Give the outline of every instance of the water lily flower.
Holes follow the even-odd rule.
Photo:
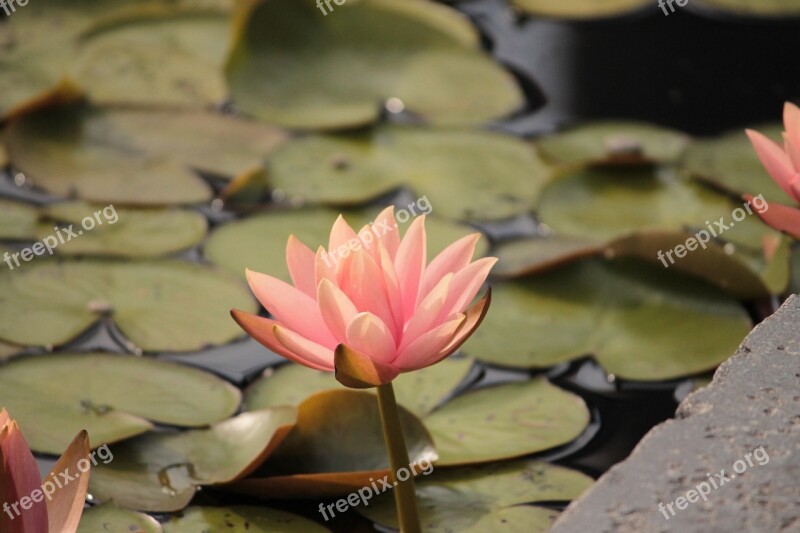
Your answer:
[[[471,305],[497,258],[471,259],[480,233],[466,236],[450,245],[428,264],[426,258],[425,215],[417,217],[401,240],[392,208],[381,211],[374,224],[366,225],[357,234],[340,215],[333,226],[327,251],[321,246],[315,253],[292,235],[288,241],[286,255],[293,286],[271,276],[247,270],[247,278],[253,293],[275,319],[269,319],[232,309],[232,316],[247,333],[264,345],[286,358],[311,368],[336,372],[336,378],[344,385],[356,388],[368,388],[391,382],[399,373],[412,371],[435,364],[455,351],[477,328],[488,309],[490,292],[476,303]]]
[[[89,462],[89,439],[85,430],[79,433],[45,479],[45,485],[39,477],[39,469],[31,451],[15,420],[3,409],[0,413],[0,506],[0,530],[4,533],[76,533],[82,513],[89,482],[88,472],[75,476],[77,462],[84,459]],[[57,487],[51,480],[59,479],[63,471],[76,478],[67,484]]]
[[[784,146],[782,147],[762,134],[752,130],[746,131],[763,165],[772,177],[781,188],[795,203],[800,204],[800,108],[793,104],[786,102],[784,109]],[[767,224],[776,229],[790,234],[795,238],[800,239],[800,209],[795,208],[771,202],[769,209],[759,210],[759,215]],[[744,195],[745,200],[752,203],[753,195]]]

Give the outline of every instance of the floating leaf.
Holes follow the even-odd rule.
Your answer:
[[[760,0],[757,2],[750,0],[696,0],[697,7],[718,9],[724,11],[729,11],[744,16],[787,17],[800,16],[800,1],[796,0]]]
[[[61,453],[79,430],[87,429],[93,447],[131,437],[151,429],[150,421],[181,426],[201,426],[227,418],[238,408],[240,397],[238,389],[207,372],[176,364],[131,356],[104,354],[56,354],[18,358],[0,367],[0,404],[14,413],[32,449],[45,453]]]
[[[262,378],[255,382],[245,391],[244,404],[249,411],[280,405],[298,405],[311,395],[325,390],[344,389],[334,378],[332,373],[314,370],[297,364],[287,364],[275,369],[267,369]],[[473,364],[471,359],[448,358],[438,364],[413,372],[402,374],[396,378],[393,384],[398,403],[419,417],[423,417],[444,401],[466,377]]]
[[[500,243],[493,253],[498,258],[498,262],[492,271],[492,275],[500,277],[517,277],[536,273],[569,263],[582,258],[598,254],[604,250],[606,242],[601,239],[596,239],[564,237],[523,239]]]
[[[429,477],[417,477],[417,492],[423,531],[454,531],[475,533],[489,531],[535,533],[547,531],[557,512],[549,509],[527,505],[539,502],[568,501],[579,497],[593,482],[591,478],[579,472],[563,467],[530,460],[519,460],[508,462],[436,471]],[[358,511],[382,526],[398,528],[392,494],[383,494],[365,507],[357,507]]]
[[[228,315],[229,308],[234,307],[256,312],[258,306],[243,284],[227,275],[202,266],[178,261],[117,262],[96,260],[56,262],[39,259],[12,271],[0,272],[0,339],[16,344],[42,346],[61,345],[73,339],[107,314],[134,345],[145,351],[193,351],[207,346],[227,343],[241,335],[241,331]]]
[[[293,199],[300,199],[315,203],[350,205],[363,202],[402,185],[407,186],[428,198],[436,215],[456,219],[502,219],[528,211],[539,195],[540,189],[551,176],[552,170],[543,163],[529,144],[516,138],[492,132],[449,130],[427,130],[403,127],[381,127],[366,133],[311,136],[288,143],[274,153],[268,164],[269,182]]]
[[[593,0],[511,0],[512,4],[523,11],[534,15],[550,17],[578,19],[589,19],[620,16],[631,12],[646,5],[646,0],[604,0],[600,2]]]
[[[207,219],[198,212],[178,209],[131,209],[92,205],[81,202],[67,202],[53,205],[42,210],[34,238],[41,240],[61,234],[64,242],[58,242],[57,253],[63,255],[93,255],[123,257],[154,257],[179,251],[196,245],[204,238],[207,227]],[[74,230],[80,237],[71,238],[56,229],[73,224]],[[82,223],[89,218],[89,223]]]
[[[112,503],[108,503],[90,508],[83,513],[77,533],[96,533],[100,531],[111,533],[164,533],[161,524],[149,515],[122,509]]]
[[[15,240],[23,240],[28,239],[34,234],[38,213],[35,207],[27,204],[4,199],[0,199],[0,239]]]
[[[168,512],[183,509],[193,497],[198,486],[226,483],[247,475],[263,461],[283,440],[296,420],[297,412],[292,406],[283,406],[242,414],[234,418],[220,422],[208,429],[191,430],[179,433],[150,433],[113,446],[114,461],[99,465],[94,469],[90,484],[92,495],[101,500],[111,500],[124,507],[153,512]]]
[[[242,277],[246,268],[269,274],[289,282],[290,278],[283,253],[289,236],[293,234],[313,250],[320,246],[328,246],[330,231],[333,223],[341,211],[347,220],[357,231],[377,216],[378,210],[353,210],[343,211],[321,208],[298,210],[271,211],[242,220],[224,225],[212,233],[204,248],[206,256],[214,263]],[[426,220],[428,239],[428,254],[431,259],[448,245],[463,236],[478,231],[473,228],[430,216]],[[488,247],[485,237],[478,242],[476,255],[484,255]],[[404,229],[414,217],[410,217],[398,225]]]
[[[202,202],[211,198],[211,190],[192,168],[230,177],[259,163],[276,146],[284,140],[285,134],[278,130],[231,117],[209,113],[131,109],[95,108],[79,102],[39,109],[12,120],[4,136],[12,162],[36,185],[60,196],[77,196],[88,201],[151,205]]]
[[[329,530],[324,527],[303,517],[281,510],[260,507],[232,506],[230,507],[190,507],[164,524],[164,533],[198,533],[227,531],[254,533],[322,533]]]
[[[488,362],[515,367],[547,367],[592,353],[607,372],[632,380],[664,380],[696,373],[713,368],[732,354],[752,326],[747,313],[734,299],[712,286],[664,268],[631,260],[607,262],[589,259],[523,281],[498,284],[493,287],[493,307],[483,323],[462,349],[469,355]]]
[[[563,132],[543,137],[537,140],[536,144],[545,158],[551,161],[562,164],[640,164],[658,162],[671,162],[677,160],[686,148],[689,138],[685,134],[672,130],[645,123],[629,122],[595,122],[581,125]]]
[[[371,478],[381,478],[388,473],[388,461],[377,402],[373,394],[350,390],[330,390],[315,394],[300,404],[297,423],[280,447],[267,460],[251,478],[245,479],[228,486],[237,492],[268,498],[325,497],[347,494],[369,484]],[[416,416],[400,406],[400,416],[411,462],[435,461],[436,455],[430,435]]]
[[[437,465],[444,466],[484,462],[517,457],[545,450],[574,440],[588,425],[590,417],[587,407],[581,398],[552,385],[543,378],[532,381],[513,383],[480,389],[458,396],[425,418],[424,422],[433,437],[439,457]]]
[[[504,116],[522,107],[523,96],[512,76],[479,50],[467,20],[459,18],[446,7],[429,2],[402,0],[370,0],[337,5],[335,16],[323,16],[312,0],[272,0],[253,3],[239,26],[226,71],[232,99],[245,112],[271,122],[295,128],[339,128],[369,124],[379,119],[382,102],[395,97],[408,110],[436,123],[477,123]]]
[[[745,192],[757,196],[761,193],[768,202],[786,203],[788,197],[769,175],[757,155],[742,127],[714,139],[693,142],[684,156],[683,167],[692,175],[717,187],[739,196]],[[783,125],[772,123],[752,126],[756,129],[782,145],[782,137]]]

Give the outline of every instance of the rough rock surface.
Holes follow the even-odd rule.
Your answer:
[[[719,367],[711,384],[687,397],[678,408],[675,418],[652,429],[637,446],[628,459],[610,469],[586,494],[571,504],[555,523],[552,533],[745,532],[800,532],[800,297],[792,296],[777,313],[752,330],[732,358]],[[666,504],[671,504],[675,514],[671,513]]]

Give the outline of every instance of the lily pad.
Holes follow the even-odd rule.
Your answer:
[[[178,209],[131,209],[92,205],[81,202],[69,202],[53,205],[42,210],[35,234],[37,241],[61,234],[64,240],[63,244],[59,241],[56,253],[63,255],[87,255],[121,257],[155,257],[180,251],[196,245],[206,236],[207,219],[198,212]],[[76,233],[81,232],[78,237],[73,238],[54,229],[66,227],[72,224]],[[82,226],[87,217],[91,220]]]
[[[558,512],[529,504],[540,502],[569,501],[577,498],[594,482],[591,478],[575,470],[531,460],[519,460],[508,462],[436,471],[429,477],[418,478],[417,489],[423,531],[462,531],[475,533],[489,531],[535,533],[547,531]],[[382,526],[398,528],[398,524],[391,494],[383,494],[367,507],[357,507],[359,512]]]
[[[781,17],[800,16],[800,1],[796,0],[760,0],[756,2],[749,0],[696,0],[697,7],[712,8],[735,13],[740,15],[747,16]]]
[[[491,132],[451,130],[428,130],[404,127],[381,127],[366,133],[312,136],[289,143],[276,151],[268,162],[269,182],[292,199],[336,205],[351,205],[361,203],[400,186],[406,186],[428,198],[436,215],[456,219],[490,220],[507,218],[528,211],[539,195],[539,191],[551,177],[552,169],[543,163],[529,143],[509,136]]]
[[[231,177],[256,165],[286,137],[280,130],[213,113],[168,111],[122,108],[96,108],[80,101],[39,109],[12,120],[4,136],[11,160],[39,187],[59,196],[73,196],[100,203],[155,205],[202,202],[211,198],[211,190],[193,169]]]
[[[29,239],[34,233],[38,215],[37,209],[33,206],[22,203],[4,199],[0,199],[0,239],[15,240],[22,240]]]
[[[253,2],[237,28],[233,49],[228,59],[226,74],[232,99],[241,110],[264,120],[294,128],[326,129],[359,126],[375,122],[380,116],[382,102],[392,99],[430,122],[442,124],[473,124],[504,116],[523,107],[523,96],[513,77],[479,49],[466,20],[458,18],[447,7],[417,0],[366,0],[337,5],[335,16],[323,16],[312,0],[272,0]]]
[[[96,533],[100,531],[111,533],[164,533],[161,524],[152,517],[142,513],[122,509],[109,503],[92,507],[83,512],[77,533]]]
[[[61,453],[79,430],[87,429],[93,447],[127,438],[147,431],[153,427],[150,421],[189,427],[201,426],[222,420],[233,414],[239,405],[240,395],[238,389],[209,373],[189,367],[139,357],[105,354],[57,354],[17,358],[0,367],[0,404],[14,413],[32,449],[45,453]]]
[[[296,421],[297,410],[289,405],[241,414],[234,418],[220,422],[208,429],[199,429],[176,433],[149,433],[111,447],[115,459],[107,464],[100,464],[93,471],[90,486],[93,496],[103,501],[112,500],[123,507],[152,512],[169,512],[183,509],[191,500],[199,486],[230,482],[245,476],[260,464],[283,440]]]
[[[347,494],[370,484],[371,480],[381,478],[388,473],[388,461],[377,402],[373,394],[349,390],[330,390],[315,394],[301,403],[296,425],[281,445],[251,477],[227,486],[237,492],[268,498],[324,497]],[[430,435],[416,416],[400,406],[401,422],[411,462],[434,462],[437,456]]]
[[[581,125],[557,134],[542,137],[535,142],[546,160],[561,164],[631,164],[664,163],[676,161],[685,150],[689,142],[689,137],[681,132],[645,123],[629,122],[596,122]]]
[[[439,457],[436,466],[446,466],[484,462],[517,457],[544,450],[570,442],[580,435],[589,423],[590,417],[587,407],[580,397],[556,387],[542,377],[532,381],[505,384],[481,389],[458,396],[423,419],[433,437]]]
[[[631,12],[648,4],[647,0],[604,0],[600,2],[593,0],[511,0],[511,3],[523,11],[534,15],[559,18],[580,19],[591,19],[620,16]]]
[[[177,516],[171,518],[164,526],[165,533],[200,533],[225,531],[255,533],[322,533],[330,530],[306,518],[281,510],[262,507],[232,506],[230,507],[190,507]]]
[[[537,273],[570,263],[579,259],[599,254],[605,249],[606,244],[604,240],[600,239],[577,238],[571,237],[556,237],[552,238],[537,238],[508,241],[500,243],[493,253],[499,259],[492,272],[493,276],[508,278],[518,277]]]
[[[210,345],[224,344],[242,335],[241,331],[228,315],[228,308],[240,307],[254,313],[258,309],[255,301],[242,283],[228,275],[202,266],[179,261],[162,261],[122,262],[95,260],[55,262],[38,258],[12,271],[0,271],[0,340],[22,345],[48,346],[66,344],[106,315],[110,315],[116,325],[135,347],[145,351],[194,351]]]
[[[792,279],[790,287],[790,293],[795,294],[800,294],[800,248],[795,248],[792,254]]]
[[[713,286],[681,274],[635,260],[604,261],[590,258],[523,281],[498,284],[493,287],[493,307],[482,325],[464,346],[463,350],[470,355],[487,362],[514,367],[531,368],[548,367],[586,355],[593,355],[606,371],[624,379],[647,381],[671,379],[712,369],[731,355],[751,328],[751,322],[745,310],[732,298]]]
[[[255,382],[245,391],[244,404],[247,410],[261,409],[279,405],[298,405],[311,395],[325,390],[344,389],[330,372],[317,371],[297,364],[287,364],[274,369],[266,369],[261,379]],[[425,416],[442,403],[467,376],[474,363],[469,359],[449,358],[437,364],[418,371],[402,374],[392,383],[398,403],[419,417]]]
[[[760,193],[769,202],[787,203],[788,197],[767,172],[758,157],[742,127],[714,139],[693,141],[686,153],[682,165],[692,176],[738,196],[746,192],[757,197]],[[752,127],[783,145],[782,135],[783,125],[775,123],[756,125]]]
[[[314,251],[321,245],[327,248],[331,227],[339,214],[343,213],[346,219],[357,231],[377,216],[378,210],[354,210],[340,211],[323,208],[271,211],[222,226],[212,233],[204,247],[205,254],[210,261],[239,276],[244,276],[246,268],[271,275],[290,282],[284,251],[289,236],[293,234]],[[478,231],[473,228],[431,216],[426,219],[429,260],[458,238]],[[476,255],[484,255],[488,249],[487,239],[478,240]],[[397,221],[399,228],[392,231],[398,231],[409,225],[413,217],[401,223]]]

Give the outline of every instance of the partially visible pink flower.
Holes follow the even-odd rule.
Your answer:
[[[455,241],[428,264],[424,214],[413,222],[401,241],[392,207],[381,211],[373,226],[367,225],[357,233],[339,216],[331,230],[328,251],[321,247],[315,253],[293,236],[288,239],[286,255],[293,286],[271,276],[247,270],[247,279],[254,294],[275,319],[269,319],[232,309],[232,316],[247,333],[267,347],[290,360],[312,368],[336,372],[337,379],[348,387],[365,388],[389,383],[399,374],[433,365],[454,352],[479,325],[488,308],[490,293],[470,307],[497,258],[472,259],[479,233]]]
[[[781,188],[795,203],[800,204],[800,108],[793,104],[786,102],[784,109],[784,123],[786,130],[783,135],[784,143],[782,147],[759,132],[751,130],[746,131],[762,163],[772,177]],[[769,225],[778,230],[785,232],[800,240],[800,210],[779,204],[771,203],[768,209],[759,211],[759,216]],[[745,199],[752,203],[753,196],[744,194]]]
[[[73,481],[50,492],[50,497],[46,498],[39,475],[39,469],[30,449],[16,422],[2,409],[0,413],[0,503],[3,507],[0,513],[0,531],[4,533],[76,533],[88,489],[89,476],[87,471]],[[82,431],[75,438],[46,478],[63,479],[57,476],[60,472],[75,473],[77,461],[89,458],[89,440],[86,432]],[[51,482],[52,488],[57,487]]]

